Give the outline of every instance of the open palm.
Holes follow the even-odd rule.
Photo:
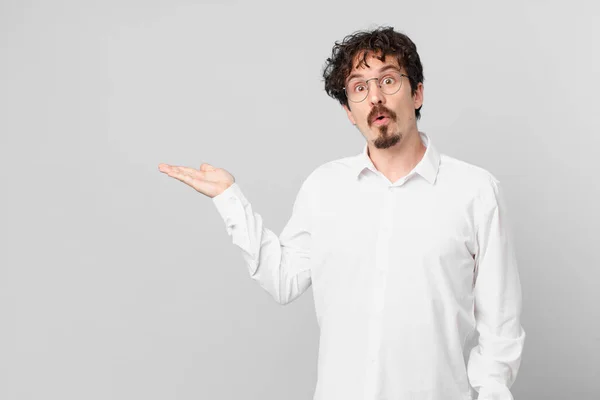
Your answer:
[[[187,184],[199,192],[211,198],[216,196],[222,192],[235,182],[235,178],[227,170],[220,168],[216,168],[209,164],[203,163],[198,170],[190,167],[176,166],[162,163],[158,165],[160,171]]]

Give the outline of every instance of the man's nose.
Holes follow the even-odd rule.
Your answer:
[[[385,103],[385,98],[379,87],[378,82],[374,80],[370,86],[371,82],[367,82],[367,84],[369,88],[369,92],[368,93],[371,104],[375,105],[376,104],[381,104]]]

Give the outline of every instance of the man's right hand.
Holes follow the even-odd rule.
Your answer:
[[[203,163],[198,170],[190,167],[175,166],[162,163],[158,165],[160,171],[185,183],[199,192],[211,198],[220,194],[235,182],[235,178],[228,172],[221,168],[216,168],[209,164]]]

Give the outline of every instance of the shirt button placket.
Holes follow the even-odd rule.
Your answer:
[[[372,310],[369,327],[369,340],[367,352],[368,359],[365,392],[365,400],[370,400],[375,399],[379,374],[378,367],[378,354],[381,341],[383,314],[385,303],[385,298],[387,275],[389,261],[388,256],[392,230],[391,224],[392,220],[394,191],[394,187],[390,187],[384,193],[384,202],[380,213],[379,230],[376,245],[375,263],[373,271],[373,282],[374,284],[372,292],[373,297]]]

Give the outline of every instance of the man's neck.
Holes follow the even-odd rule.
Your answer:
[[[406,136],[395,146],[385,149],[377,149],[370,146],[368,148],[370,158],[377,170],[381,172],[392,183],[402,178],[412,171],[416,165],[420,162],[424,155],[427,147],[422,142],[419,132],[416,129]]]

